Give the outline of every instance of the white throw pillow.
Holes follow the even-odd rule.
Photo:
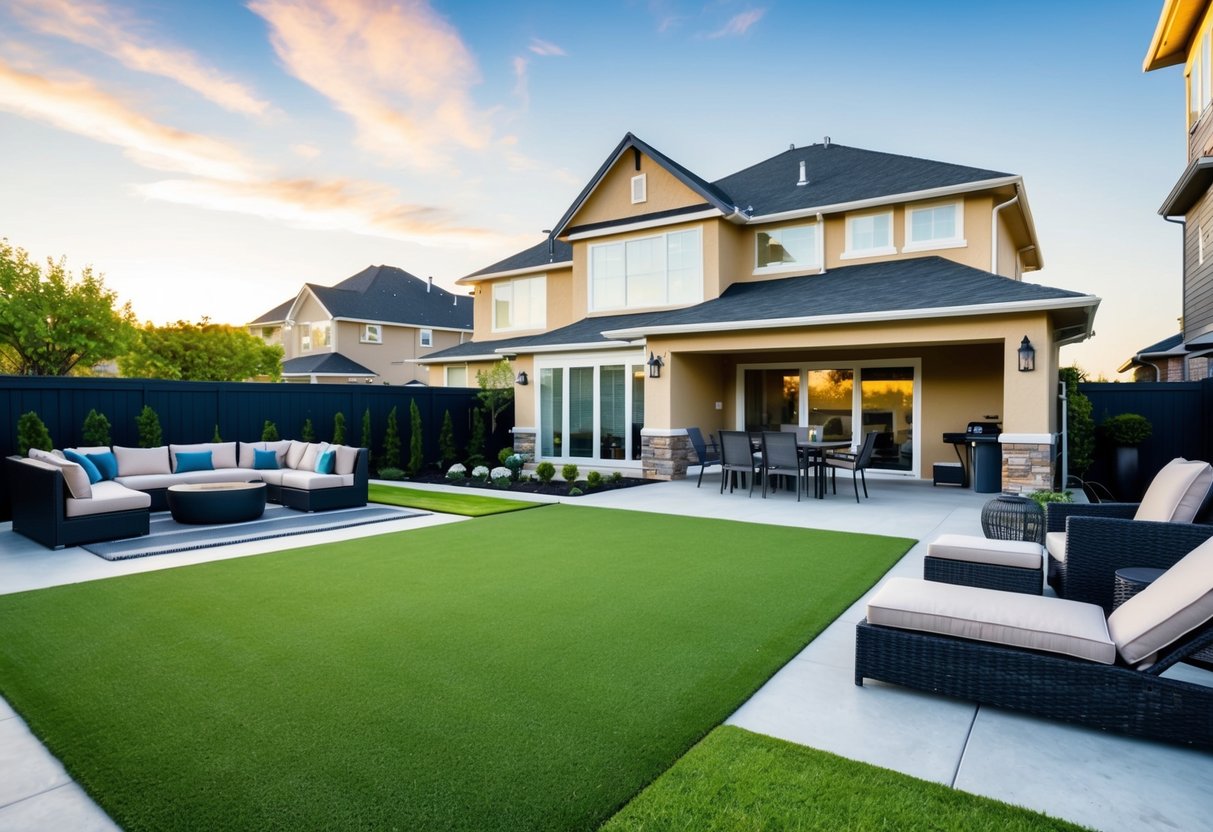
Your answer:
[[[92,490],[87,473],[80,465],[54,453],[44,451],[37,449],[30,449],[29,458],[48,463],[60,469],[70,496],[77,499],[89,499],[92,495]]]
[[[356,466],[358,453],[358,449],[350,446],[342,445],[337,445],[336,449],[335,466],[334,473],[341,475],[353,474]]]
[[[151,474],[171,474],[169,451],[167,445],[153,448],[129,448],[115,445],[113,449],[118,467],[118,477]]]
[[[314,471],[316,461],[321,453],[328,448],[328,443],[311,443],[306,446],[304,454],[296,467],[297,470],[310,471]]]
[[[293,469],[299,469],[301,461],[308,447],[307,443],[300,442],[296,440],[290,440],[290,446],[285,456],[286,467]]]

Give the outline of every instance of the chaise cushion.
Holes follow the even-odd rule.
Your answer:
[[[80,465],[54,453],[32,448],[28,452],[29,458],[49,464],[59,469],[70,496],[77,499],[87,499],[91,497],[92,490],[88,475]]]
[[[1055,560],[1064,563],[1066,559],[1066,532],[1062,531],[1060,532],[1050,532],[1046,533],[1045,547],[1049,555]]]
[[[118,464],[118,476],[123,477],[135,475],[156,474],[171,474],[169,451],[168,446],[162,446],[151,448],[131,448],[119,446],[114,446],[113,451]]]
[[[210,452],[212,467],[216,469],[237,467],[237,442],[215,443],[180,444],[170,444],[169,448],[173,471],[179,470],[177,455],[181,453],[191,453]]]
[[[1040,545],[1029,541],[994,540],[970,535],[944,534],[935,539],[928,547],[928,556],[937,558],[1027,569],[1041,569],[1043,549]]]
[[[127,488],[113,481],[103,481],[96,484],[89,499],[67,498],[65,506],[65,516],[69,518],[111,513],[120,511],[139,510],[146,510],[150,508],[151,498],[149,494]]]
[[[1163,467],[1153,479],[1137,510],[1134,520],[1146,520],[1189,523],[1193,521],[1213,486],[1213,466],[1206,462],[1194,461],[1176,458]]]
[[[1130,664],[1152,663],[1155,654],[1213,618],[1213,538],[1196,548],[1139,593],[1119,606],[1108,619],[1109,632],[1124,660]]]
[[[1040,596],[896,577],[888,580],[870,599],[867,606],[867,620],[871,624],[957,637],[1072,656],[1104,664],[1114,664],[1116,657],[1116,646],[1109,636],[1104,612],[1098,605]]]

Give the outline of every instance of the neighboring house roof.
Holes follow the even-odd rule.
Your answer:
[[[262,315],[248,325],[264,325],[268,324],[281,323],[285,321],[290,310],[294,304],[296,297],[292,297]]]
[[[1143,62],[1143,71],[1149,71],[1186,62],[1189,41],[1201,21],[1209,0],[1164,0],[1154,34]]]
[[[568,243],[552,237],[538,244],[464,277],[459,282],[487,275],[532,270],[555,264],[572,265],[572,246]]]
[[[1182,356],[1187,354],[1182,333],[1176,334],[1139,350],[1136,354],[1125,361],[1118,368],[1118,372],[1124,372],[1136,366],[1141,366],[1150,359],[1157,359],[1178,356]]]
[[[1213,181],[1213,156],[1201,156],[1191,162],[1182,174],[1157,213],[1165,217],[1186,215],[1208,191]]]
[[[282,363],[282,376],[300,376],[323,375],[355,377],[357,376],[374,377],[378,374],[340,353],[320,353],[289,359]]]
[[[822,274],[733,284],[719,298],[681,309],[586,318],[568,326],[545,333],[497,341],[469,342],[425,356],[423,363],[482,357],[514,351],[524,353],[556,347],[621,345],[660,332],[731,330],[739,328],[808,326],[850,322],[997,313],[1027,309],[1085,309],[1085,333],[1100,299],[1091,295],[1010,279],[935,256],[841,267]]]
[[[326,309],[332,318],[412,326],[467,330],[473,330],[473,302],[471,298],[454,294],[396,267],[380,265],[371,266],[332,287],[308,283],[289,304],[287,312],[272,320],[286,320],[306,292],[310,291]],[[279,306],[257,319],[254,324],[264,322],[282,310]]]

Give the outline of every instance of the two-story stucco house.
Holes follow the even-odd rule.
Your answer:
[[[1187,101],[1185,125],[1188,137],[1186,166],[1158,212],[1166,219],[1183,221],[1183,280],[1181,332],[1138,351],[1119,368],[1121,372],[1134,369],[1135,379],[1149,381],[1182,381],[1213,377],[1213,363],[1208,359],[1213,350],[1213,136],[1213,14],[1213,4],[1208,0],[1165,0],[1142,68],[1147,72],[1171,66],[1183,65]]]
[[[331,287],[305,283],[298,294],[248,324],[250,332],[284,348],[282,378],[289,382],[332,383],[426,383],[428,374],[415,361],[432,352],[462,344],[472,333],[473,299],[451,293],[393,266],[372,266]],[[451,375],[449,386],[464,386],[470,380]]]
[[[1089,337],[1099,298],[1021,281],[1021,274],[1041,267],[1041,253],[1022,180],[1016,175],[823,143],[788,150],[711,183],[629,133],[605,160],[544,242],[460,280],[475,289],[475,339],[426,358],[435,385],[456,369],[460,378],[505,355],[517,372],[515,447],[538,458],[628,468],[653,478],[683,477],[691,454],[685,428],[752,430],[823,424],[827,437],[860,441],[868,430],[883,434],[878,465],[892,476],[931,477],[932,463],[956,458],[941,434],[964,429],[968,421],[996,418],[1004,424],[1004,487],[1017,491],[1051,486],[1055,442],[1058,347]],[[1035,352],[1034,369],[1021,372],[1018,353],[1025,339]]]

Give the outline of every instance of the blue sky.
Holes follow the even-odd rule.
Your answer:
[[[716,179],[788,148],[821,140],[1023,174],[1047,266],[1026,280],[1101,295],[1095,340],[1063,351],[1063,361],[1115,378],[1115,367],[1138,348],[1178,331],[1181,281],[1180,230],[1155,213],[1185,165],[1183,80],[1179,67],[1143,75],[1140,67],[1162,3],[1125,0],[1008,3],[924,2],[837,3],[655,0],[611,3],[429,3],[412,0],[290,0],[135,2],[131,0],[4,0],[0,13],[0,234],[40,258],[66,256],[73,271],[91,263],[142,319],[247,322],[293,294],[304,281],[331,285],[374,262],[395,265],[445,284],[541,239],[625,132],[631,131],[708,179]]]

